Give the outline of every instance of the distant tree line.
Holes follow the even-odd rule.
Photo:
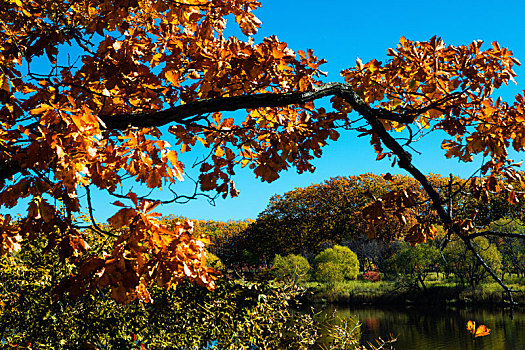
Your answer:
[[[405,259],[405,268],[410,270],[415,254],[436,261],[432,263],[435,268],[418,266],[421,275],[414,279],[424,288],[421,278],[429,271],[439,271],[446,275],[451,273],[455,259],[459,262],[466,262],[469,253],[460,243],[444,240],[443,227],[437,226],[436,239],[413,249],[409,254],[403,250],[411,246],[406,221],[438,223],[427,198],[417,182],[408,176],[363,174],[364,175],[332,178],[322,183],[292,190],[281,195],[274,195],[266,208],[255,221],[232,221],[224,223],[211,221],[199,221],[197,230],[210,234],[212,243],[210,251],[218,256],[228,269],[269,267],[277,255],[282,257],[292,254],[304,256],[311,264],[320,252],[337,244],[348,247],[357,254],[362,272],[377,269],[387,271],[392,265],[393,258],[398,253],[397,259]],[[522,223],[524,218],[523,203],[511,204],[505,194],[492,194],[489,202],[466,195],[449,204],[451,212],[475,213],[472,225],[480,229],[496,229],[500,231],[524,233],[525,229]],[[502,274],[525,274],[525,244],[516,238],[508,237],[489,239],[479,237],[475,242],[482,256],[488,255],[487,250],[495,249],[500,256],[501,263],[495,265],[489,257],[486,262]],[[388,212],[372,226],[364,217],[362,212],[370,203],[391,191],[410,191],[420,203],[417,211],[406,211],[401,218],[398,212]],[[468,181],[455,177],[446,177],[439,175],[428,175],[439,191],[467,191]],[[486,273],[465,272],[458,275],[468,279],[469,274],[485,277]],[[471,279],[462,281],[467,284],[479,283]],[[521,190],[521,184],[516,184],[516,190]],[[480,266],[476,266],[473,271],[481,271]]]

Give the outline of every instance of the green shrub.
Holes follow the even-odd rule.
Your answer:
[[[272,268],[271,272],[274,277],[279,280],[292,283],[303,282],[308,280],[308,274],[311,268],[306,258],[300,255],[291,254],[284,257],[277,255],[275,257],[272,264]]]
[[[331,284],[345,280],[356,280],[359,270],[359,262],[356,254],[347,247],[336,245],[332,248],[329,248],[318,254],[314,259],[316,268],[315,273],[317,281]]]
[[[332,262],[328,262],[324,263],[321,263],[316,266],[315,275],[318,282],[327,284],[331,286],[335,285],[335,284],[344,280],[343,272],[341,270],[339,265]]]
[[[71,264],[59,261],[59,256],[53,252],[43,255],[42,250],[46,243],[35,240],[24,242],[24,249],[12,256],[0,256],[0,348],[15,348],[17,343],[19,348],[68,350],[73,349],[208,349],[212,343],[219,349],[309,349],[319,337],[319,325],[310,313],[292,313],[288,307],[292,300],[300,295],[298,290],[285,285],[276,286],[267,282],[254,283],[241,280],[235,281],[222,278],[217,281],[217,288],[213,291],[185,282],[178,285],[176,289],[166,290],[153,286],[149,289],[153,300],[149,303],[136,301],[123,305],[118,304],[109,298],[109,290],[96,290],[92,293],[80,295],[74,301],[67,295],[55,295],[52,287],[68,276]]]

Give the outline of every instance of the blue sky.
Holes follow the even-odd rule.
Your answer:
[[[516,57],[525,63],[525,5],[519,1],[376,1],[290,1],[262,0],[262,7],[254,13],[263,21],[260,32],[255,36],[256,41],[274,34],[294,50],[311,48],[317,56],[329,60],[323,70],[328,71],[327,81],[341,81],[339,74],[341,70],[355,65],[356,57],[360,57],[365,62],[371,59],[385,60],[387,49],[396,46],[401,35],[411,40],[428,41],[434,34],[442,37],[446,44],[468,44],[472,41],[482,39],[488,46],[493,41],[498,41],[501,46],[510,48]],[[239,171],[236,180],[237,187],[241,192],[238,198],[224,200],[218,199],[214,208],[202,200],[183,205],[164,207],[161,212],[179,214],[192,218],[220,220],[254,218],[264,209],[272,195],[323,181],[335,176],[357,175],[368,172],[379,173],[405,173],[395,168],[391,168],[389,160],[375,161],[376,156],[366,139],[357,139],[355,133],[348,132],[325,148],[323,157],[315,161],[316,169],[314,173],[296,174],[293,169],[282,174],[278,180],[270,184],[259,182],[250,171]],[[423,156],[415,156],[415,164],[425,172],[468,176],[480,163],[460,164],[454,160],[446,160],[437,137],[419,143],[418,148]],[[501,93],[509,101],[514,95],[525,88],[525,72],[523,67],[516,67],[518,86],[503,87]],[[232,30],[232,34],[241,35],[239,31]]]
[[[488,46],[493,41],[498,41],[501,46],[510,48],[516,57],[525,63],[525,5],[520,1],[365,1],[261,0],[263,6],[254,13],[263,21],[261,29],[255,37],[256,42],[267,36],[276,35],[294,50],[312,48],[316,56],[329,60],[323,69],[329,73],[324,81],[342,81],[339,71],[355,65],[357,56],[365,62],[372,59],[385,60],[388,47],[396,47],[401,35],[411,40],[427,41],[434,35],[442,37],[446,44],[468,44],[472,41],[482,39]],[[340,139],[325,147],[323,157],[313,162],[317,170],[313,173],[296,174],[293,169],[283,173],[279,179],[270,184],[257,180],[251,171],[244,169],[239,170],[235,179],[237,188],[241,191],[239,197],[231,199],[217,199],[215,206],[210,206],[206,200],[197,200],[181,205],[175,204],[157,207],[161,213],[185,216],[194,219],[230,220],[253,219],[265,208],[270,196],[315,183],[319,183],[336,176],[356,175],[369,172],[378,173],[404,173],[396,168],[392,168],[388,160],[376,161],[376,155],[366,139],[357,139],[355,133],[349,132],[341,135]],[[434,137],[419,143],[418,149],[423,155],[415,157],[414,163],[424,172],[468,176],[480,163],[463,165],[453,160],[446,160],[438,138]],[[95,215],[100,220],[105,220],[118,209],[108,204],[115,200],[102,194],[94,194]],[[525,68],[516,67],[518,86],[503,87],[501,93],[506,100],[512,100],[514,95],[525,88]],[[231,35],[242,36],[232,19],[227,23]],[[189,168],[194,159],[189,157],[187,166],[188,174],[198,175]],[[180,188],[189,190],[190,180]],[[524,157],[520,155],[514,158],[519,160]],[[174,145],[175,140],[167,139]]]

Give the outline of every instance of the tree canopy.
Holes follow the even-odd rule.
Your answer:
[[[419,182],[448,235],[458,235],[474,253],[473,236],[496,234],[492,231],[475,232],[471,214],[455,215],[450,204],[463,189],[486,201],[493,192],[507,191],[509,203],[517,203],[522,195],[510,185],[523,179],[508,155],[509,147],[521,153],[525,148],[524,93],[509,102],[494,97],[495,90],[514,80],[513,66],[520,62],[496,42],[486,48],[480,40],[466,45],[446,45],[438,36],[422,43],[402,37],[397,47],[389,49],[386,62],[375,60],[365,63],[358,59],[356,65],[342,71],[345,83],[323,82],[321,66],[325,61],[317,58],[311,50],[297,52],[273,35],[256,43],[251,36],[262,24],[252,12],[261,5],[255,0],[50,1],[46,0],[8,0],[0,10],[0,205],[9,208],[28,197],[27,214],[16,221],[7,215],[0,217],[0,246],[2,254],[18,249],[22,240],[44,234],[49,242],[46,250],[58,249],[63,258],[73,259],[78,269],[60,287],[78,293],[101,287],[111,287],[113,297],[124,303],[137,297],[149,301],[148,288],[154,283],[171,289],[186,277],[212,289],[216,272],[205,266],[204,238],[193,236],[190,222],[166,226],[155,220],[154,207],[162,203],[152,198],[138,197],[127,183],[140,183],[152,189],[166,187],[174,193],[173,202],[195,197],[178,195],[171,185],[183,179],[184,165],[179,160],[180,154],[205,148],[208,154],[199,164],[198,191],[234,196],[238,193],[233,181],[236,167],[248,167],[264,181],[274,181],[281,171],[294,167],[298,172],[313,171],[312,159],[321,156],[323,145],[336,140],[341,130],[351,129],[368,138],[379,159],[388,158]],[[481,177],[459,184],[451,180],[450,191],[439,191],[412,162],[411,150],[414,142],[439,129],[446,156],[471,163],[476,155],[482,156]],[[419,203],[414,193],[395,190],[371,202],[365,215],[372,228],[387,210],[398,212],[402,222],[405,209],[415,208]],[[93,218],[90,190],[104,190],[121,199],[114,203],[121,208],[109,220],[110,227],[100,227]],[[82,212],[88,216],[91,232],[119,236],[110,253],[90,253],[84,237],[86,225],[78,220]],[[430,223],[405,221],[413,244],[435,235]],[[246,38],[224,36],[227,16],[233,17]],[[244,110],[245,117],[226,117],[224,111]],[[330,96],[332,108],[319,107],[318,100]],[[128,195],[119,194],[124,187]]]

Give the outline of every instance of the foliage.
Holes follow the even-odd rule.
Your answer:
[[[362,279],[367,280],[371,282],[379,282],[381,279],[380,273],[377,271],[367,271],[361,275]]]
[[[54,284],[70,272],[59,261],[58,255],[41,255],[42,246],[25,246],[23,251],[15,256],[1,258],[0,297],[2,307],[0,315],[0,327],[2,331],[2,342],[24,346],[30,344],[32,349],[49,349],[93,348],[112,349],[136,348],[142,345],[147,348],[201,349],[212,343],[222,349],[279,348],[308,348],[317,338],[317,325],[309,314],[294,314],[289,311],[290,303],[297,292],[269,285],[219,280],[216,290],[210,291],[187,283],[179,284],[176,290],[166,291],[157,287],[151,289],[152,300],[149,304],[136,301],[121,306],[112,301],[106,292],[98,291],[92,294],[84,294],[73,300],[66,295],[52,294]]]
[[[271,272],[273,276],[279,280],[287,282],[295,285],[297,283],[307,281],[309,276],[308,275],[311,267],[307,260],[303,256],[291,254],[283,257],[276,255],[274,259],[272,264],[272,268]]]
[[[260,213],[256,221],[247,228],[244,243],[261,260],[272,259],[275,254],[300,254],[314,256],[319,253],[326,244],[340,243],[345,240],[350,244],[354,240],[366,235],[368,224],[361,212],[363,208],[369,201],[371,196],[382,196],[390,190],[410,188],[414,190],[420,187],[412,178],[395,175],[396,183],[389,182],[382,176],[371,174],[361,174],[363,175],[332,178],[321,184],[316,184],[302,188],[297,188],[280,195],[273,195],[264,211]],[[379,238],[386,240],[398,238],[406,234],[402,224],[391,215],[387,215],[386,219],[374,227]],[[372,252],[361,249],[363,256]]]
[[[495,242],[502,256],[502,272],[510,274],[515,274],[525,276],[525,241],[515,237],[499,237]],[[521,220],[517,219],[513,219],[510,217],[505,217],[493,222],[489,226],[490,230],[506,233],[525,234],[525,226]]]
[[[489,275],[486,269],[482,266],[480,261],[473,255],[472,251],[468,250],[460,241],[454,241],[449,243],[443,252],[446,260],[449,271],[453,272],[456,279],[462,283],[467,283],[472,286],[476,286],[481,282],[486,279]],[[478,249],[479,254],[492,270],[497,273],[501,273],[502,263],[502,257],[495,244],[491,244],[485,237],[477,237],[474,241]]]
[[[429,239],[443,229],[436,224],[440,222],[429,205],[418,205],[417,210],[385,211],[377,210],[376,203],[383,207],[387,203],[395,200],[393,193],[410,195],[424,203],[428,201],[428,197],[418,183],[408,176],[361,174],[362,175],[332,178],[322,183],[292,190],[280,195],[274,195],[263,212],[259,214],[257,220],[246,227],[244,232],[237,235],[240,239],[236,242],[249,251],[258,263],[263,263],[275,255],[300,254],[310,257],[316,255],[327,244],[343,244],[350,247],[358,256],[361,262],[369,262],[381,265],[389,249],[387,242],[398,239],[404,239],[414,244],[416,230],[410,231],[409,223],[421,222],[434,225],[433,230],[427,230]],[[517,208],[508,202],[506,194],[491,194],[489,204],[461,193],[453,204],[453,212],[469,215],[473,212],[478,213],[472,222],[476,225],[485,226],[487,222],[515,213]],[[449,180],[453,181],[453,192],[468,185],[467,181],[458,177],[448,178],[438,175],[428,174],[429,180],[444,196],[448,190]],[[368,219],[376,213],[381,216],[369,222]],[[522,185],[515,183],[513,188],[520,189]],[[372,198],[376,198],[377,202],[369,203]]]
[[[227,221],[229,222],[199,220],[196,224],[195,231],[201,235],[210,237],[211,244],[208,248],[209,251],[217,255],[228,268],[233,268],[246,261],[242,259],[243,255],[243,251],[246,247],[242,243],[245,239],[247,234],[246,230],[247,228],[253,220],[235,221]]]
[[[331,248],[327,248],[316,256],[314,260],[315,266],[315,276],[318,281],[331,284],[345,280],[352,280],[356,279],[359,271],[359,262],[355,253],[354,253],[347,247],[336,245]]]
[[[338,265],[333,262],[327,262],[321,263],[316,265],[315,270],[315,278],[318,282],[326,284],[329,288],[334,287],[336,283],[344,281],[344,276],[341,270]]]
[[[208,251],[206,261],[206,266],[219,270],[223,270],[224,268],[224,266],[220,259],[215,255],[213,253],[209,253]]]
[[[330,326],[326,327],[326,331],[320,345],[320,349],[359,349],[359,343],[361,336],[360,324],[356,319],[350,318],[342,318],[333,316],[326,322],[330,322]]]
[[[98,288],[111,287],[113,297],[122,303],[147,296],[151,283],[170,289],[187,278],[214,289],[214,271],[199,264],[205,237],[193,237],[187,223],[169,232],[155,221],[151,211],[160,202],[132,191],[123,196],[136,182],[152,189],[169,188],[175,197],[167,202],[183,202],[198,195],[177,195],[173,184],[183,180],[184,167],[178,157],[198,144],[212,152],[200,164],[197,191],[236,196],[238,192],[231,178],[237,165],[248,166],[265,181],[276,180],[279,171],[292,165],[300,171],[314,170],[310,160],[328,140],[337,138],[332,118],[309,115],[309,109],[292,106],[266,110],[249,106],[245,123],[235,126],[233,118],[223,118],[221,111],[240,108],[233,99],[225,105],[204,105],[199,102],[223,96],[239,97],[247,91],[254,93],[305,91],[313,87],[321,62],[312,53],[294,52],[273,36],[257,44],[223,36],[227,16],[232,15],[245,36],[254,34],[261,23],[251,12],[261,5],[253,0],[217,1],[82,1],[28,1],[8,0],[0,9],[0,206],[11,208],[24,198],[28,198],[27,215],[15,222],[8,216],[0,217],[0,254],[19,249],[19,242],[41,233],[49,237],[50,249],[60,246],[64,258],[75,257],[81,273],[64,280],[63,290],[78,294]],[[89,214],[91,229],[111,233],[125,225],[129,228],[108,254],[103,256],[83,255],[87,248],[83,222],[77,221],[82,211]],[[90,192],[97,189],[106,191],[120,200],[113,204],[122,208],[110,219],[110,230],[103,230],[93,219]],[[175,139],[175,146],[169,144],[159,127],[172,122],[168,131]],[[285,148],[274,148],[275,142],[290,137],[294,140]],[[273,121],[281,113],[287,117]]]
[[[428,243],[418,245],[413,247],[404,242],[400,242],[397,250],[391,258],[386,262],[386,266],[389,266],[388,272],[397,274],[400,281],[409,286],[426,290],[425,280],[429,273],[438,271],[438,266],[441,261],[441,257],[438,248]]]
[[[27,213],[17,221],[0,215],[0,255],[20,248],[20,242],[44,235],[49,238],[49,250],[57,250],[64,260],[70,259],[78,268],[60,284],[63,292],[78,295],[101,288],[110,288],[112,297],[122,303],[140,299],[146,300],[153,284],[169,289],[189,279],[213,290],[216,271],[201,265],[206,237],[193,237],[190,223],[182,222],[171,230],[156,221],[152,209],[162,202],[155,199],[159,189],[167,188],[174,196],[163,203],[184,202],[200,195],[234,197],[238,194],[233,179],[237,167],[249,167],[262,181],[275,181],[282,170],[314,171],[312,160],[322,155],[322,146],[338,139],[340,130],[354,130],[368,139],[379,160],[388,159],[405,171],[419,184],[417,189],[398,187],[378,196],[372,194],[362,212],[369,236],[378,237],[378,227],[394,216],[400,229],[394,231],[414,246],[434,237],[436,221],[447,228],[446,239],[461,239],[472,253],[474,239],[479,236],[510,237],[501,233],[476,230],[476,213],[451,209],[475,201],[489,202],[493,194],[504,196],[510,205],[519,204],[524,195],[515,184],[523,182],[523,174],[517,171],[519,165],[509,158],[509,147],[520,153],[525,150],[525,94],[517,94],[513,101],[503,102],[496,90],[515,80],[514,66],[520,64],[511,51],[495,42],[487,48],[479,40],[466,45],[446,45],[438,36],[425,41],[411,41],[402,36],[396,48],[387,49],[388,60],[360,61],[341,72],[345,83],[322,82],[320,66],[326,61],[317,58],[311,50],[294,51],[274,36],[255,41],[253,36],[262,24],[253,13],[261,4],[257,0],[95,1],[8,0],[0,9],[0,206],[8,208],[27,202]],[[467,163],[480,159],[479,176],[464,181],[451,177],[448,187],[439,185],[413,165],[411,153],[418,142],[434,130],[442,130],[441,146],[446,156]],[[91,190],[103,191],[127,203],[114,202],[120,209],[109,219],[110,227],[102,228],[93,218]],[[183,152],[196,158],[197,185],[193,194],[177,195],[176,183],[184,178],[185,165],[178,158]],[[119,237],[107,254],[88,254],[87,235],[94,231]],[[228,17],[232,17],[245,37],[227,37],[225,30]],[[494,210],[487,211],[484,226],[500,217]],[[314,101],[330,96],[332,107],[328,110]],[[223,114],[244,109],[244,116],[233,118]],[[492,270],[491,274],[511,297],[511,292]],[[88,213],[91,231],[78,217]],[[314,214],[317,223],[332,225],[331,221]],[[313,251],[320,249],[321,237],[313,240]],[[387,173],[384,178],[394,186],[397,180]],[[141,196],[137,187],[152,189]],[[316,233],[315,225],[307,225],[311,235]],[[163,133],[172,134],[173,146]],[[463,199],[467,192],[474,200]],[[344,235],[351,231],[332,231]],[[170,124],[166,131],[159,127]]]

